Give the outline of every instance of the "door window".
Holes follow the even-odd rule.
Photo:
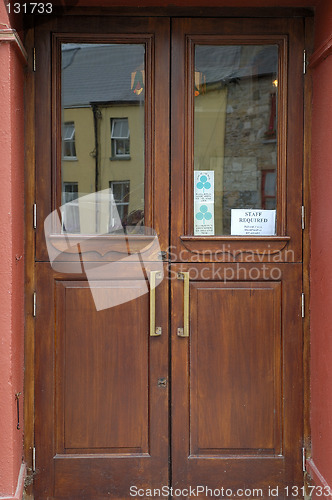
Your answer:
[[[63,200],[65,187],[72,178],[78,179],[76,197],[75,214],[80,223],[75,225],[61,223],[64,231],[85,234],[106,234],[121,229],[129,213],[140,214],[141,224],[144,218],[145,152],[145,49],[145,44],[117,43],[61,43],[61,106],[62,126],[61,185]],[[119,189],[127,190],[124,201]],[[72,211],[64,208],[61,212],[64,214]]]
[[[236,235],[240,234],[255,235],[274,235],[276,230],[275,224],[277,207],[276,188],[275,180],[278,169],[278,51],[278,45],[208,45],[196,44],[192,88],[194,104],[194,235]],[[266,187],[269,191],[269,196],[261,190],[263,179]]]

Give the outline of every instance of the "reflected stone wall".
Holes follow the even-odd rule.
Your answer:
[[[228,95],[226,112],[224,174],[223,221],[223,229],[225,234],[230,234],[230,212],[232,208],[258,208],[262,207],[261,192],[261,178],[262,170],[272,170],[277,168],[277,156],[276,137],[268,133],[271,117],[271,93],[274,92],[271,83],[271,76],[254,79],[242,79],[237,83],[233,83],[228,86]]]

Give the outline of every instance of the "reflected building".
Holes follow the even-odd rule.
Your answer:
[[[144,114],[145,85],[144,68],[144,45],[120,44],[62,44],[62,80],[61,84],[62,112],[62,167],[61,172],[62,194],[62,204],[66,204],[63,214],[63,230],[67,232],[89,234],[113,232],[127,225],[144,225]],[[86,195],[109,189],[111,193],[105,205],[105,198],[89,206],[80,202],[80,198]]]
[[[277,136],[276,124],[277,120],[278,50],[278,46],[272,45],[257,46],[253,45],[225,46],[196,45],[195,54],[195,92],[194,106],[195,116],[194,131],[194,170],[214,170],[214,203],[215,235],[230,234],[231,209],[276,209]]]
[[[139,226],[144,224],[144,181],[145,169],[144,146],[145,111],[145,92],[144,45],[130,44],[66,44],[62,45],[62,172],[61,176],[63,213],[63,230],[67,232],[89,234],[116,232],[127,226]],[[276,209],[277,135],[278,45],[252,45],[224,46],[196,45],[195,52],[194,111],[194,171],[214,171],[214,219],[215,235],[230,234],[231,209]],[[110,190],[106,197],[86,206],[81,199],[84,195]]]

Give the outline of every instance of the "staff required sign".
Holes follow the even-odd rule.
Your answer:
[[[276,215],[276,210],[267,210],[255,209],[251,210],[245,209],[231,209],[231,235],[242,235],[249,236],[253,235],[260,236],[266,236],[275,235]]]

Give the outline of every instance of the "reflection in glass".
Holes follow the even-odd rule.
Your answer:
[[[231,209],[259,209],[276,210],[277,144],[278,45],[251,45],[227,46],[195,45],[195,65],[193,90],[194,96],[194,167],[196,174],[207,175],[206,171],[212,171],[214,184],[212,198],[203,200],[214,218],[213,235],[231,235]],[[201,230],[195,219],[195,234],[204,234],[207,222],[203,220]],[[195,200],[194,213],[199,212],[199,206]]]
[[[128,122],[128,118],[111,118],[111,131],[112,151],[112,155],[113,159],[118,158],[122,158],[129,157],[130,153],[129,128]]]
[[[141,44],[81,44],[63,43],[61,49],[62,72],[61,77],[62,141],[61,184],[61,203],[66,205],[61,209],[62,219],[62,231],[70,233],[92,234],[117,233],[124,228],[135,225],[139,227],[144,225],[144,175],[145,171],[144,148],[145,100],[145,46]],[[95,195],[83,198],[94,193]]]
[[[62,199],[63,198],[62,204],[66,206],[66,210],[63,216],[63,220],[62,225],[63,229],[67,232],[74,233],[80,233],[80,223],[78,201],[78,183],[76,182],[72,183],[64,182],[63,187]]]
[[[63,144],[63,158],[69,159],[72,158],[76,158],[75,134],[75,127],[74,123],[69,122],[65,122],[67,123],[64,123]]]

